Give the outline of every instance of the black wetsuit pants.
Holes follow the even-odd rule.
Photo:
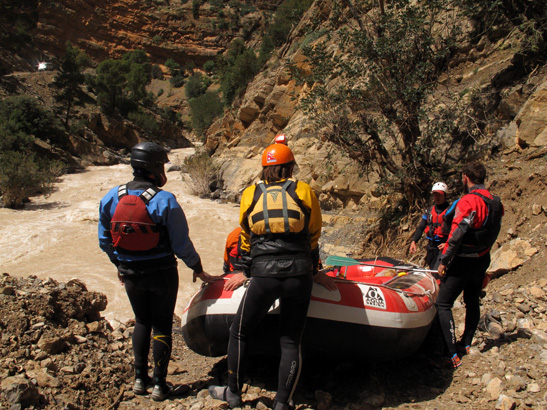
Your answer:
[[[300,375],[302,359],[301,354],[301,341],[308,310],[313,282],[312,274],[283,278],[253,277],[244,295],[231,328],[228,353],[229,387],[232,392],[240,392],[243,386],[244,366],[246,361],[247,345],[249,339],[276,300],[279,299],[280,312],[279,317],[281,358],[278,373],[278,390],[275,398],[278,402],[286,404],[291,400]]]
[[[442,251],[438,247],[440,244],[440,242],[432,241],[430,240],[426,246],[426,252],[425,261],[431,270],[437,270],[439,265],[441,261]],[[436,273],[434,275],[438,280],[439,278]]]
[[[490,253],[478,258],[468,258],[456,256],[447,268],[446,273],[442,280],[438,297],[436,303],[438,316],[444,340],[445,340],[446,353],[452,356],[457,353],[456,342],[456,334],[452,308],[455,301],[462,292],[466,309],[465,322],[465,328],[461,338],[462,344],[470,346],[472,341],[480,319],[480,296],[485,273],[490,263]]]
[[[171,354],[172,340],[172,323],[178,288],[178,271],[176,265],[158,270],[144,276],[135,275],[125,276],[125,288],[135,315],[135,327],[132,339],[135,364],[136,378],[147,378],[148,366],[148,359],[152,330],[153,336],[154,378],[156,383],[163,383],[166,377]]]

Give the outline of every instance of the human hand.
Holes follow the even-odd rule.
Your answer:
[[[117,273],[117,275],[121,285],[124,286],[125,282],[125,279],[118,270]]]
[[[212,283],[217,277],[212,276],[207,273],[208,272],[202,271],[202,272],[198,274],[194,271],[193,276],[193,282],[196,282],[196,279],[199,278],[204,282],[207,283]]]
[[[412,241],[410,245],[409,251],[411,254],[415,253],[417,249],[415,241]]]
[[[327,275],[323,272],[318,272],[314,277],[314,281],[325,287],[327,289],[332,291],[337,290],[337,287],[334,278],[331,277]]]
[[[444,277],[445,275],[446,266],[445,265],[441,263],[438,268],[438,272],[437,272],[440,277]]]
[[[443,243],[442,243],[438,245],[438,249],[441,251],[445,250],[444,249],[447,245],[447,243],[445,242]]]
[[[244,272],[238,272],[231,277],[225,282],[224,286],[224,290],[231,291],[233,291],[243,285],[247,278],[243,273]]]

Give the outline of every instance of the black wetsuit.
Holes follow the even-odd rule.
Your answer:
[[[179,279],[176,261],[172,257],[172,263],[149,269],[147,271],[131,275],[124,275],[125,281],[125,288],[134,313],[136,322],[132,338],[133,349],[135,361],[136,378],[147,378],[148,356],[150,348],[151,330],[153,334],[154,380],[160,382],[166,379],[172,344],[172,330],[173,314],[176,303]]]
[[[310,300],[313,281],[312,272],[308,274],[282,278],[260,277],[253,277],[245,294],[232,325],[228,351],[229,386],[231,391],[236,392],[241,391],[243,384],[241,378],[244,373],[243,365],[246,361],[247,343],[249,338],[265,316],[276,299],[280,300],[280,336],[281,357],[279,369],[279,380],[276,401],[283,403],[289,403],[300,376],[301,362],[300,344]]]

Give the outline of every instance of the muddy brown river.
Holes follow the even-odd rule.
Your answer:
[[[65,175],[56,183],[54,192],[48,197],[33,197],[24,210],[13,210],[0,208],[0,272],[23,277],[34,275],[42,279],[52,278],[63,283],[75,277],[85,282],[89,290],[102,292],[108,297],[108,306],[103,315],[109,320],[124,321],[133,317],[124,289],[117,279],[116,270],[99,247],[97,237],[98,207],[100,200],[111,187],[130,181],[132,177],[130,165],[92,166],[79,173]],[[190,227],[190,236],[207,272],[214,275],[221,274],[224,243],[227,235],[238,223],[238,205],[226,204],[196,197],[192,195],[180,172],[169,172],[165,189],[175,194],[185,213]],[[179,316],[191,297],[200,287],[200,281],[192,284],[192,271],[179,259],[179,270],[180,282],[176,312]],[[170,152],[171,163],[176,164],[192,153],[193,149],[181,149]]]

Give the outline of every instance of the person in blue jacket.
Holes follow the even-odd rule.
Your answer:
[[[176,255],[193,271],[193,281],[198,278],[207,283],[214,279],[203,270],[201,260],[189,236],[189,230],[185,214],[173,194],[160,189],[167,181],[164,165],[169,160],[166,151],[156,143],[142,142],[132,148],[131,157],[134,179],[126,184],[112,188],[101,201],[98,229],[99,245],[118,269],[118,277],[124,285],[135,316],[135,326],[132,338],[135,365],[135,379],[133,390],[135,394],[146,394],[152,381],[148,373],[148,358],[152,333],[154,366],[153,371],[153,387],[151,398],[156,401],[163,401],[171,392],[172,388],[166,383],[166,379],[172,344],[172,324],[178,289],[178,273]]]

